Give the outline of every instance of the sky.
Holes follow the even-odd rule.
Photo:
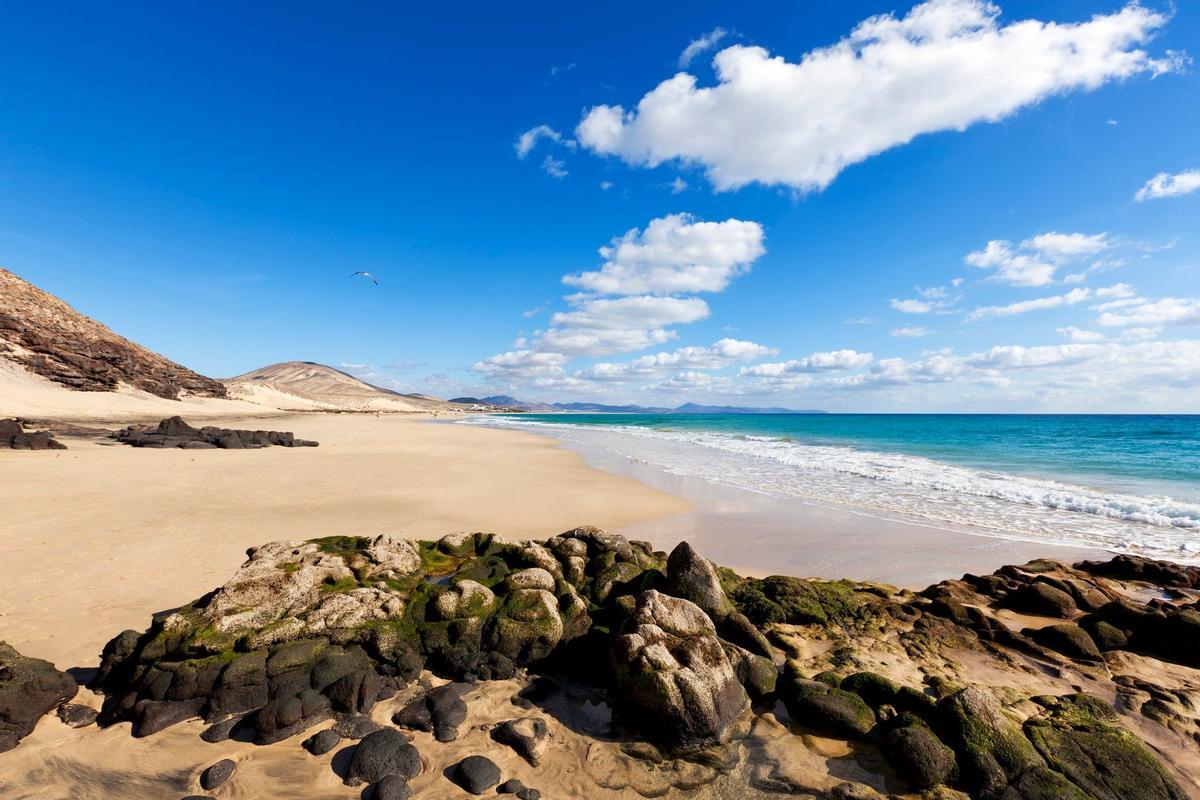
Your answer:
[[[0,264],[135,340],[209,376],[228,377],[286,359],[326,362],[385,387],[444,396],[507,394],[534,401],[737,404],[877,412],[1200,412],[1200,74],[1200,6],[1166,2],[893,0],[887,2],[627,4],[352,4],[13,4],[0,28]]]

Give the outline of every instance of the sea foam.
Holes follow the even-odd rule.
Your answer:
[[[780,496],[855,508],[883,516],[930,522],[1006,538],[1095,547],[1185,561],[1196,560],[1200,550],[1200,505],[1161,495],[1122,494],[1046,478],[975,469],[918,456],[799,442],[785,438],[701,431],[664,430],[639,426],[607,425],[573,425],[568,421],[542,422],[513,417],[477,417],[467,422],[492,426],[537,429],[583,445],[601,446],[624,456],[656,465],[668,472]]]

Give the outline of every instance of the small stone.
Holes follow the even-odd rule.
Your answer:
[[[304,741],[302,745],[309,753],[315,756],[320,756],[334,749],[342,741],[342,737],[333,729],[326,729],[315,734]]]
[[[520,800],[540,800],[541,794],[539,790],[530,787],[526,787],[516,792],[516,797]]]
[[[506,781],[497,788],[497,793],[502,794],[515,794],[524,789],[524,784],[519,780],[514,778]]]
[[[533,766],[538,766],[549,744],[549,729],[544,720],[530,717],[504,721],[492,731],[492,738],[499,743],[509,746]]]
[[[419,752],[409,742],[405,735],[393,728],[383,728],[365,737],[355,748],[347,772],[345,782],[351,786],[378,782],[388,775],[395,774],[409,780],[420,774],[422,766]]]
[[[85,705],[72,703],[67,703],[58,708],[57,715],[62,722],[73,728],[81,728],[93,724],[96,720],[98,713],[95,709]]]
[[[467,791],[476,795],[481,795],[499,783],[501,775],[499,767],[489,759],[480,755],[469,756],[458,763],[453,769],[452,774],[454,782]]]
[[[224,759],[213,764],[203,771],[200,777],[200,786],[206,790],[211,790],[224,784],[233,774],[236,768],[236,762],[230,759]]]

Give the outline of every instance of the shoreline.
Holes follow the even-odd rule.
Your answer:
[[[713,560],[746,575],[760,577],[769,574],[875,581],[918,590],[944,579],[956,578],[967,572],[984,575],[1001,566],[1042,558],[1074,563],[1081,560],[1110,558],[1113,552],[1100,548],[1006,538],[986,530],[968,531],[925,521],[888,518],[863,510],[762,493],[670,472],[657,465],[643,462],[601,446],[558,437],[548,430],[530,432],[553,439],[579,454],[590,467],[637,479],[648,486],[683,498],[692,506],[686,511],[647,523],[635,523],[615,531],[632,539],[646,539],[660,548],[686,539]]]

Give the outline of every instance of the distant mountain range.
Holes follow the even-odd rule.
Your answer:
[[[663,407],[647,407],[636,405],[610,405],[598,403],[558,403],[548,404],[522,401],[508,395],[495,395],[481,398],[469,397],[452,398],[449,402],[457,404],[501,408],[524,412],[589,412],[596,413],[697,414],[822,414],[827,412],[808,409],[800,410],[777,407],[716,406],[687,403],[673,408]]]

